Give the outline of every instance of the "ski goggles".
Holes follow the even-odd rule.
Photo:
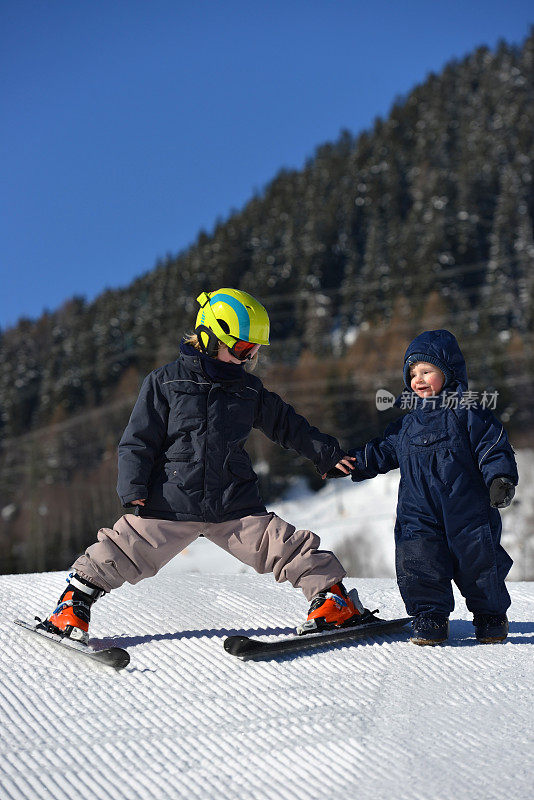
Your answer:
[[[238,339],[232,347],[228,347],[229,352],[236,358],[241,361],[251,360],[256,355],[259,350],[261,345],[259,344]]]

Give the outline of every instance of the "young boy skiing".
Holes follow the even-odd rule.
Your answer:
[[[152,372],[145,380],[119,446],[118,493],[125,509],[135,507],[135,513],[126,513],[112,527],[99,530],[98,541],[74,562],[72,574],[54,612],[42,624],[46,630],[87,644],[91,605],[96,599],[128,582],[134,584],[154,574],[201,534],[260,573],[272,572],[279,583],[286,580],[302,590],[311,604],[304,630],[314,630],[357,623],[363,611],[355,590],[348,594],[341,582],[346,573],[333,553],[319,550],[320,538],[309,530],[299,530],[266,510],[258,492],[258,482],[244,445],[253,427],[260,428],[270,439],[311,459],[321,474],[334,467],[347,474],[351,467],[336,439],[319,431],[276,394],[265,389],[260,379],[246,371],[243,366],[256,356],[261,346],[269,345],[269,318],[263,306],[245,291],[224,289],[200,295],[195,334],[181,341],[179,359]]]
[[[348,452],[355,459],[352,480],[361,481],[400,467],[400,481],[395,531],[397,580],[408,614],[414,617],[411,641],[419,645],[434,645],[448,639],[448,617],[454,606],[451,580],[456,583],[473,615],[477,640],[486,643],[505,640],[508,631],[507,610],[511,601],[504,581],[513,561],[500,545],[501,521],[498,509],[508,506],[513,498],[518,477],[514,454],[502,425],[490,411],[470,400],[465,361],[455,337],[445,329],[423,332],[411,342],[405,354],[403,375],[406,388],[413,393],[412,411],[387,427],[384,436]],[[342,473],[335,468],[329,476],[341,477]]]

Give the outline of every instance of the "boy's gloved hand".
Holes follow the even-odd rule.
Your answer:
[[[354,468],[355,457],[346,456],[338,462],[338,463],[322,476],[323,479],[328,478],[337,478],[346,477]]]
[[[492,482],[490,486],[490,506],[496,508],[505,508],[509,506],[515,494],[515,488],[513,483],[508,477],[497,477]]]
[[[323,477],[330,478],[339,478],[346,477],[348,473],[345,473],[340,470],[336,467],[332,467]]]

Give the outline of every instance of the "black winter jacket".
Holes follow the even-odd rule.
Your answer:
[[[285,448],[292,448],[313,462],[320,474],[328,471],[345,455],[336,439],[319,431],[276,394],[265,389],[260,379],[241,368],[237,370],[237,377],[228,381],[212,380],[203,367],[203,356],[184,346],[178,359],[154,371],[145,379],[130,419],[119,444],[119,461],[118,494],[124,506],[129,507],[134,499],[147,499],[143,507],[135,506],[139,516],[175,520],[220,522],[266,511],[258,490],[258,481],[244,446],[253,427],[261,429],[268,437]]]

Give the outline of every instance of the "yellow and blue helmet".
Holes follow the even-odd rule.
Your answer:
[[[252,349],[238,343],[248,343],[254,345],[269,345],[269,318],[266,310],[256,299],[246,292],[229,288],[223,288],[212,292],[202,292],[197,299],[201,307],[196,318],[195,329],[201,346],[209,355],[216,356],[218,341],[223,342],[236,357],[245,360]]]

